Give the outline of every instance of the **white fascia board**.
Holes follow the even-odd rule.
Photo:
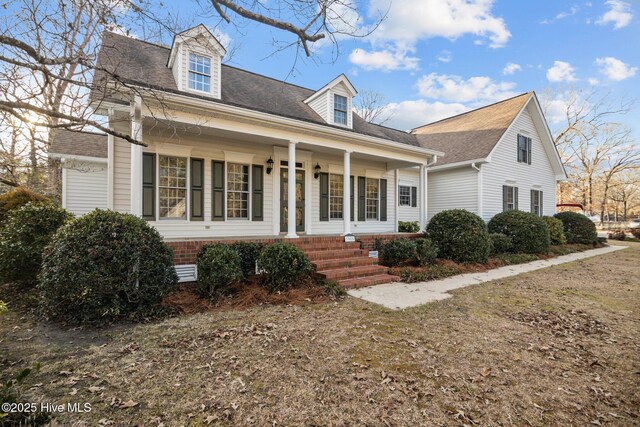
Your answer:
[[[330,82],[318,90],[303,102],[307,103],[311,102],[315,99],[320,96],[328,90],[340,83],[342,83],[346,86],[350,93],[352,97],[356,95],[357,91],[348,79],[344,74],[340,74],[340,75]]]
[[[479,159],[469,160],[448,164],[431,166],[427,168],[430,171],[436,171],[457,168],[466,166],[470,166],[475,163],[475,164],[490,163],[489,158],[483,158]]]
[[[109,158],[98,157],[86,156],[72,155],[57,153],[48,153],[49,158],[57,158],[63,160],[72,160],[85,162],[102,163],[107,163]]]

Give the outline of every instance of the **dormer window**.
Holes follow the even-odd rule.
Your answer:
[[[347,108],[348,102],[346,97],[340,95],[334,94],[334,123],[343,125],[347,125]]]
[[[211,69],[211,62],[210,58],[192,53],[189,53],[189,74],[188,79],[189,89],[210,93]]]

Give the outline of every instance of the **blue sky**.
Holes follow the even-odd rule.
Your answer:
[[[632,112],[618,119],[631,127],[637,139],[640,131],[640,1],[604,0],[580,1],[430,0],[359,0],[357,14],[348,14],[346,19],[361,30],[375,21],[376,11],[389,9],[387,17],[369,37],[339,40],[340,53],[336,59],[332,46],[324,43],[316,47],[314,60],[296,60],[295,50],[290,48],[277,53],[272,40],[293,41],[294,37],[258,24],[246,23],[238,27],[220,24],[216,17],[200,15],[198,3],[192,3],[192,10],[180,5],[181,15],[216,28],[230,39],[236,51],[228,64],[311,88],[319,88],[343,71],[359,91],[372,90],[382,93],[394,114],[388,125],[406,129],[524,92],[534,90],[550,102],[547,117],[552,128],[557,127],[569,90],[608,92],[613,100],[623,97],[639,99]],[[171,8],[177,9],[177,2]]]

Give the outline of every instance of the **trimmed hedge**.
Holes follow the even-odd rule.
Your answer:
[[[561,212],[553,216],[562,221],[564,233],[568,244],[576,243],[587,244],[593,244],[597,242],[597,232],[595,224],[587,217],[585,215],[573,212]]]
[[[398,224],[398,231],[401,232],[414,233],[418,233],[420,230],[419,222],[417,221],[399,221]]]
[[[203,298],[214,299],[220,295],[226,293],[235,285],[241,281],[244,277],[242,269],[242,259],[237,250],[226,244],[213,244],[208,246],[198,255],[197,264],[198,277],[197,280],[197,291]]]
[[[414,262],[417,254],[417,248],[415,240],[403,238],[390,241],[384,245],[380,254],[380,263],[389,267],[394,267]]]
[[[106,323],[134,314],[141,314],[159,304],[161,300],[175,285],[178,279],[173,263],[172,251],[164,242],[161,235],[144,220],[135,216],[106,210],[96,210],[72,221],[56,233],[51,243],[45,250],[38,288],[41,296],[40,307],[42,314],[48,318],[71,323]]]
[[[237,252],[240,258],[240,264],[244,277],[246,278],[256,274],[256,263],[260,254],[264,248],[264,244],[255,242],[250,242],[238,241],[231,244],[231,248]]]
[[[17,209],[31,202],[52,202],[50,199],[43,195],[34,192],[23,187],[18,187],[1,195],[0,196],[0,227],[6,221],[8,213],[13,210]]]
[[[501,233],[506,235],[511,238],[512,247],[511,251],[515,253],[524,253],[531,254],[548,253],[550,248],[550,242],[549,231],[545,221],[540,217],[532,213],[516,210],[509,210],[497,214],[488,222],[488,228],[491,233]]]
[[[50,242],[55,232],[74,217],[64,209],[51,203],[38,202],[34,203],[30,202],[8,212],[4,226],[0,230],[0,282],[18,281],[27,282],[35,282],[42,263],[42,254],[44,249]]]
[[[513,246],[512,241],[510,237],[504,234],[500,233],[490,233],[491,242],[492,244],[491,251],[491,255],[495,255],[502,254],[510,252]]]
[[[264,285],[272,292],[284,291],[299,284],[309,278],[314,271],[311,263],[303,251],[299,248],[291,244],[281,242],[277,242],[269,245],[264,249],[258,258],[258,269],[264,271]]]
[[[487,263],[491,245],[487,226],[480,217],[468,211],[459,209],[441,211],[433,217],[426,228],[426,234],[438,247],[440,257],[458,262],[469,263]]]
[[[563,224],[562,221],[554,217],[544,216],[543,218],[545,221],[549,230],[550,236],[550,245],[561,245],[567,243],[563,228]]]
[[[423,267],[433,263],[437,257],[438,253],[438,247],[431,239],[427,238],[419,238],[415,240],[416,248],[416,255],[415,257],[418,264]]]

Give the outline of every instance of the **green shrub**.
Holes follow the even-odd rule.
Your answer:
[[[506,265],[510,265],[521,264],[530,262],[535,261],[539,259],[535,254],[521,253],[507,253],[503,254],[499,254],[496,258],[503,264]]]
[[[480,217],[468,211],[460,209],[441,211],[433,217],[426,228],[426,234],[437,246],[439,250],[439,257],[465,263],[487,263],[491,243],[486,225]]]
[[[292,244],[277,242],[266,247],[261,253],[258,259],[258,269],[264,271],[264,285],[272,292],[282,291],[299,284],[309,278],[313,271],[312,264],[302,250]]]
[[[240,258],[240,263],[243,274],[245,278],[255,275],[256,267],[256,263],[259,256],[264,247],[263,243],[238,241],[231,244],[231,248],[237,252]]]
[[[575,243],[590,244],[597,242],[597,233],[595,224],[587,217],[585,215],[573,212],[562,212],[556,214],[554,217],[562,221],[564,232],[567,242],[571,244]]]
[[[438,254],[438,247],[431,239],[427,238],[420,238],[415,240],[416,250],[416,255],[415,257],[418,265],[422,266],[426,266],[434,262]]]
[[[1,300],[0,301],[0,316],[4,314],[8,311],[8,308],[5,302]]]
[[[415,240],[401,238],[403,239],[398,239],[392,240],[384,245],[380,254],[380,263],[386,266],[391,267],[407,264],[415,263],[417,252],[417,248]]]
[[[198,256],[197,263],[198,278],[197,279],[197,289],[199,294],[204,298],[215,299],[220,295],[228,292],[232,287],[243,279],[242,260],[238,252],[228,244],[215,244],[207,246]]]
[[[497,214],[489,221],[488,228],[491,233],[501,233],[511,237],[512,246],[511,251],[517,253],[526,253],[530,254],[549,253],[550,243],[549,231],[545,221],[540,217],[532,213],[516,210],[509,210]]]
[[[0,196],[0,226],[3,225],[9,212],[25,205],[30,202],[51,202],[51,200],[47,197],[34,192],[23,187],[18,187],[1,195]]]
[[[492,243],[491,248],[491,255],[503,254],[509,252],[512,248],[512,241],[510,237],[504,234],[500,233],[490,233],[491,243]]]
[[[550,238],[550,245],[562,245],[567,243],[563,228],[563,224],[562,221],[554,217],[544,216],[543,218],[545,221],[549,230]]]
[[[35,282],[42,263],[42,252],[51,240],[55,232],[62,226],[73,218],[71,214],[62,208],[51,203],[38,202],[36,203],[29,203],[11,211],[7,215],[4,227],[0,228],[0,282],[16,281],[27,282]]]
[[[414,233],[418,233],[420,230],[419,222],[417,221],[399,221],[398,226],[398,231],[401,232]]]
[[[178,278],[173,265],[172,251],[164,242],[161,235],[144,220],[132,215],[103,210],[97,210],[74,220],[57,232],[50,245],[46,248],[38,287],[41,297],[40,306],[42,314],[49,318],[71,323],[106,323],[126,316],[139,315],[155,307],[177,282]]]

